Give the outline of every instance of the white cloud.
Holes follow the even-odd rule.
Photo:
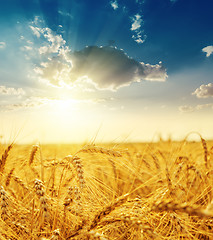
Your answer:
[[[131,29],[133,31],[138,30],[141,26],[142,20],[141,16],[138,14],[137,14],[132,18],[132,22]]]
[[[4,42],[0,42],[0,49],[4,49],[6,47],[6,43]]]
[[[192,94],[197,96],[199,98],[204,98],[213,97],[213,83],[210,83],[206,85],[202,85],[193,92]]]
[[[142,72],[140,73],[141,77],[145,80],[152,81],[165,81],[168,76],[167,75],[165,68],[163,67],[161,61],[160,63],[155,65],[147,64],[140,62],[142,69],[141,67]]]
[[[160,63],[155,65],[147,64],[135,60],[127,56],[125,52],[116,48],[107,46],[105,47],[91,46],[83,49],[83,50],[70,53],[65,51],[56,57],[51,58],[49,61],[36,68],[36,72],[40,75],[40,77],[50,84],[57,86],[62,86],[63,84],[74,85],[82,79],[90,79],[90,83],[98,89],[106,89],[115,90],[121,87],[130,85],[133,82],[139,82],[143,80],[154,81],[165,81],[167,77],[166,70]]]
[[[213,52],[213,46],[208,46],[202,49],[202,51],[206,53],[206,57],[209,57]]]
[[[58,13],[63,16],[68,17],[72,19],[73,17],[70,13],[61,11],[60,9],[58,12]]]
[[[143,43],[145,41],[146,37],[146,35],[142,36],[143,32],[141,29],[141,26],[143,22],[142,17],[141,15],[137,14],[135,16],[131,18],[132,22],[131,29],[134,33],[132,36],[133,39],[139,44]]]
[[[16,88],[18,89],[13,88],[9,88],[5,86],[0,86],[0,95],[24,95],[25,93],[25,91],[21,88]]]
[[[132,35],[132,37],[135,41],[136,42],[139,44],[140,44],[144,43],[147,37],[148,36],[144,35],[142,37],[142,31],[138,31],[138,32],[135,33],[137,34]]]
[[[114,10],[118,9],[118,4],[117,0],[112,1],[110,3],[111,5]]]
[[[20,48],[22,51],[30,51],[34,49],[30,46],[24,46]]]
[[[32,26],[30,26],[31,29],[33,33],[36,37],[40,38],[41,34],[40,33],[40,28]]]
[[[62,37],[63,36],[54,33],[50,28],[46,27],[38,27],[30,26],[31,29],[34,35],[36,35],[39,39],[41,36],[45,38],[47,42],[46,43],[44,46],[42,46],[38,49],[40,54],[45,54],[56,53],[62,48],[63,48],[66,42]]]
[[[43,28],[42,30],[41,28],[41,32],[46,39],[50,43],[46,45],[39,48],[39,50],[40,54],[53,53],[57,53],[60,49],[61,47],[65,45],[66,41],[63,39],[61,35],[57,35],[53,33],[51,29],[47,28]]]

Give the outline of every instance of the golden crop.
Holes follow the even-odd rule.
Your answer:
[[[201,138],[201,142],[189,142],[185,140],[178,142],[169,141],[154,143],[137,143],[121,144],[114,146],[112,144],[92,145],[34,145],[36,146],[10,144],[9,146],[1,145],[0,150],[0,199],[0,239],[35,240],[40,239],[99,239],[103,240],[108,239],[116,240],[127,239],[213,239],[213,194],[212,190],[213,176],[213,142]]]

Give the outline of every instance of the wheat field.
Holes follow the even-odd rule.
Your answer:
[[[213,200],[212,191],[213,173],[212,169],[213,155],[213,143],[200,137],[200,141],[192,142],[185,140],[178,142],[170,141],[160,141],[156,143],[147,143],[60,145],[16,145],[15,143],[0,145],[0,171],[1,175],[0,192],[1,199],[0,222],[0,239],[34,240],[61,239],[99,239],[103,240],[110,239],[114,240],[125,239],[213,239]]]

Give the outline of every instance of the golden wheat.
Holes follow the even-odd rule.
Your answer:
[[[2,152],[0,164],[1,174],[0,199],[0,239],[21,240],[25,239],[38,240],[66,240],[70,239],[81,240],[93,239],[97,240],[142,239],[166,239],[170,240],[195,239],[213,239],[213,191],[212,187],[213,171],[211,162],[213,142],[201,138],[202,144],[185,140],[181,142],[166,142],[139,144],[121,144],[118,151],[110,144],[101,146],[91,145],[65,145],[52,156],[54,145],[45,146],[20,146],[11,144]],[[39,162],[35,159],[38,149],[40,151]],[[26,152],[32,148],[30,157]],[[13,146],[13,154],[8,154]]]

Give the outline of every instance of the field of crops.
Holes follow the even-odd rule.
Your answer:
[[[213,142],[205,140],[201,137],[199,142],[191,142],[184,140],[180,142],[166,141],[160,141],[156,143],[97,144],[67,145],[0,145],[0,170],[1,174],[0,193],[1,200],[0,204],[0,239],[16,239],[20,240],[27,239],[55,239],[110,239],[114,240],[125,239],[213,239],[213,194],[212,190],[213,176]]]

